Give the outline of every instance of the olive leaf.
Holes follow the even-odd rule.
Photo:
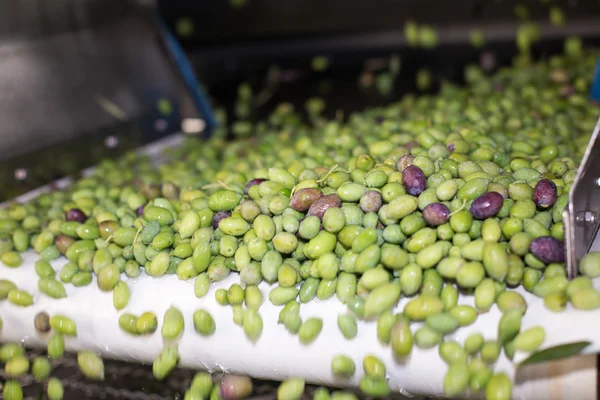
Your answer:
[[[521,362],[517,367],[521,367],[525,365],[538,363],[567,358],[578,354],[591,344],[591,342],[585,341],[576,342],[554,346],[531,354],[528,358]]]

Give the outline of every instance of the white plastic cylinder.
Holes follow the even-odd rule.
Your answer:
[[[358,321],[358,337],[346,341],[337,327],[337,316],[348,311],[335,297],[325,301],[316,300],[300,306],[302,318],[321,317],[324,323],[322,332],[311,345],[303,345],[277,321],[281,307],[273,306],[268,300],[269,284],[259,285],[266,300],[259,310],[265,324],[262,335],[254,344],[246,338],[241,327],[233,323],[232,307],[217,305],[214,293],[219,288],[227,288],[240,279],[235,273],[225,280],[212,285],[208,294],[200,300],[194,296],[193,280],[181,281],[175,275],[153,278],[143,274],[135,279],[123,278],[131,289],[131,301],[124,310],[118,313],[112,304],[112,293],[102,292],[94,281],[81,289],[67,284],[68,297],[61,299],[50,298],[38,291],[34,264],[38,255],[28,251],[20,268],[0,267],[0,279],[8,279],[34,296],[34,305],[21,308],[6,301],[0,302],[0,315],[5,323],[0,335],[0,342],[20,342],[33,347],[45,347],[48,336],[37,333],[33,323],[36,313],[44,311],[51,315],[61,314],[72,318],[77,324],[77,337],[65,339],[68,350],[90,349],[101,353],[104,357],[150,363],[163,347],[160,327],[164,313],[171,305],[180,308],[185,318],[185,330],[178,342],[182,366],[213,371],[233,372],[263,379],[280,380],[293,376],[302,376],[312,383],[339,386],[357,386],[362,374],[362,359],[367,354],[375,354],[386,364],[390,387],[407,395],[420,394],[435,396],[443,396],[443,382],[446,366],[439,356],[437,349],[423,350],[414,347],[408,359],[402,364],[393,359],[391,349],[377,341],[375,322]],[[514,365],[502,355],[495,365],[495,370],[505,372],[515,379],[514,399],[565,399],[575,392],[578,399],[596,399],[596,359],[594,355],[525,367],[517,372]],[[589,312],[572,310],[562,313],[553,313],[544,308],[542,300],[522,291],[529,305],[522,329],[537,325],[543,326],[548,334],[543,347],[582,340],[597,341],[585,350],[591,353],[598,350],[597,334],[600,330],[600,310]],[[159,317],[159,328],[153,335],[141,337],[128,334],[119,328],[118,319],[122,312],[138,314],[151,310]],[[462,328],[446,339],[462,342],[472,332],[481,332],[486,339],[495,340],[500,311],[494,306],[489,312],[482,314],[472,326]],[[358,373],[350,380],[341,380],[330,373],[330,361],[335,354],[345,354],[354,359]],[[200,336],[193,330],[192,313],[199,308],[207,309],[216,321],[216,333],[209,337]],[[57,272],[67,261],[61,258],[52,263]],[[461,297],[458,303],[469,304],[473,298]],[[517,354],[514,361],[521,361],[527,354]],[[401,310],[408,299],[402,299],[397,309]]]

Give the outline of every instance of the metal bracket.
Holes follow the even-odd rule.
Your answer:
[[[587,147],[569,195],[569,204],[563,215],[566,238],[567,264],[567,271],[569,279],[575,278],[578,271],[577,266],[579,261],[590,249],[600,224],[600,118],[599,118]]]

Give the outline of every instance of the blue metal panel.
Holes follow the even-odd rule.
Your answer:
[[[600,101],[600,56],[597,63],[593,81],[592,85],[591,96],[590,96],[593,101]]]
[[[207,96],[197,79],[193,69],[186,56],[181,46],[178,41],[159,15],[156,13],[156,18],[160,31],[164,38],[167,47],[173,57],[198,110],[204,119],[208,129],[215,127],[217,123],[213,113]]]

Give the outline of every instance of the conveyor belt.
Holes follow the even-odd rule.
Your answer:
[[[218,373],[247,374],[257,379],[281,380],[291,376],[303,376],[311,383],[330,386],[357,385],[362,375],[362,369],[349,381],[340,381],[330,373],[330,359],[337,353],[349,354],[359,366],[365,354],[375,354],[390,366],[388,370],[390,388],[403,394],[424,393],[441,396],[445,366],[435,349],[426,350],[414,348],[409,363],[396,363],[388,348],[376,341],[375,322],[358,321],[358,337],[350,341],[344,339],[336,326],[337,315],[347,312],[345,306],[336,300],[316,301],[303,305],[301,312],[303,318],[318,316],[324,320],[323,331],[314,343],[305,347],[277,321],[280,309],[266,300],[261,309],[264,322],[264,332],[255,345],[249,342],[240,327],[233,323],[231,308],[218,305],[215,299],[215,291],[237,282],[237,274],[212,285],[209,293],[201,299],[194,297],[193,280],[183,281],[171,274],[158,279],[142,274],[139,278],[126,280],[133,295],[125,311],[139,315],[146,311],[153,311],[161,321],[165,310],[173,305],[181,310],[186,319],[186,328],[179,343],[181,366]],[[56,301],[40,293],[33,265],[38,258],[32,250],[23,254],[24,264],[16,270],[0,265],[0,278],[7,278],[34,296],[35,302],[31,307],[21,308],[7,302],[0,303],[0,311],[5,327],[0,333],[0,342],[21,342],[32,348],[45,348],[47,338],[37,333],[33,324],[35,314],[43,310],[51,315],[58,313],[68,316],[76,322],[78,329],[77,338],[66,338],[66,348],[72,351],[87,349],[101,353],[103,357],[149,364],[163,347],[162,339],[158,333],[148,337],[133,337],[123,332],[118,325],[119,314],[112,305],[112,294],[98,291],[95,281],[85,287],[67,286],[68,297]],[[519,370],[502,354],[495,366],[496,371],[505,371],[515,378],[514,399],[553,398],[557,390],[577,389],[583,399],[594,398],[596,393],[596,355],[551,363],[532,365]],[[525,298],[529,307],[521,329],[542,325],[547,333],[544,347],[580,341],[591,341],[585,353],[600,352],[600,341],[596,334],[600,329],[600,311],[578,311],[573,309],[557,314],[544,307],[543,300],[521,289],[517,289]],[[489,312],[481,315],[473,325],[461,329],[448,338],[462,342],[470,333],[480,332],[487,338],[494,338],[501,312],[494,306]],[[212,314],[218,327],[217,334],[207,338],[197,335],[192,327],[191,315],[197,308],[205,308]],[[177,144],[182,136],[173,136],[146,148],[144,152],[157,159],[163,148]],[[267,300],[270,286],[264,281],[259,287]],[[472,304],[473,297],[460,296],[459,304]],[[63,257],[51,263],[57,271],[65,262]],[[516,353],[514,362],[523,361],[527,355]],[[408,299],[402,299],[395,310],[402,310]],[[596,279],[595,287],[600,290],[600,279]],[[165,387],[172,387],[170,383],[173,378],[169,378]],[[595,248],[600,248],[600,240],[596,240]],[[32,198],[32,193],[20,199]]]

